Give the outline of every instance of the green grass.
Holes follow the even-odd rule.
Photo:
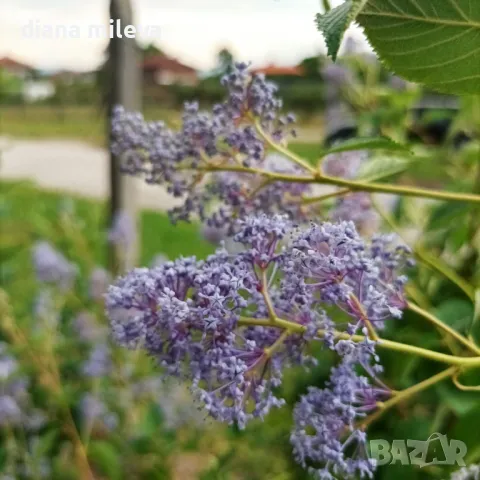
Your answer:
[[[84,141],[96,145],[106,145],[106,126],[103,112],[100,106],[68,106],[64,107],[37,105],[13,106],[2,106],[0,108],[0,136],[5,135],[19,138],[36,139],[72,139]],[[147,120],[162,120],[175,127],[180,121],[180,111],[147,105],[144,109],[144,115]],[[319,133],[318,138],[321,138],[321,127],[310,118],[307,123],[301,123],[301,127],[315,128]],[[309,150],[308,144],[298,143],[301,154],[305,148]]]
[[[37,139],[57,138],[64,139],[76,139],[99,145],[105,144],[106,130],[104,115],[100,106],[70,106],[64,107],[33,105],[2,107],[0,113],[0,135],[6,135],[20,138]],[[144,113],[146,118],[150,120],[160,120],[176,122],[179,116],[178,112],[157,107],[146,107]]]
[[[72,238],[74,245],[58,245],[64,248],[71,249],[72,253],[86,251],[78,242],[84,238],[93,259],[96,263],[104,263],[106,256],[105,242],[106,236],[107,203],[61,193],[42,190],[27,182],[0,182],[0,218],[4,227],[0,233],[0,249],[3,259],[10,253],[30,246],[36,239],[45,238],[57,244],[67,238]],[[188,256],[193,255],[203,258],[215,250],[213,246],[201,237],[198,224],[179,223],[173,226],[165,213],[143,210],[139,215],[139,225],[141,242],[139,264],[148,265],[154,256],[161,253],[172,259],[180,255]]]

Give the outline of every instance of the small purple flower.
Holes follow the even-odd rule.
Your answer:
[[[9,426],[15,426],[21,424],[23,416],[22,411],[18,403],[14,397],[9,395],[2,394],[0,397],[0,426],[4,427]]]
[[[368,158],[368,152],[363,150],[357,151],[349,151],[337,153],[332,153],[326,156],[325,157],[322,162],[322,169],[324,173],[330,176],[351,179],[357,177],[361,167]]]
[[[294,411],[294,428],[291,435],[291,441],[297,461],[318,479],[349,478],[372,478],[376,462],[368,457],[366,433],[355,426],[356,420],[363,417],[365,413],[375,409],[377,401],[384,400],[392,393],[382,385],[371,385],[368,377],[357,375],[355,367],[360,363],[372,376],[372,381],[377,381],[376,373],[381,370],[375,362],[372,366],[370,360],[374,356],[373,345],[368,343],[355,345],[351,341],[337,349],[344,354],[341,364],[332,369],[331,376],[326,388],[322,390],[312,386],[297,404]],[[347,454],[350,449],[354,452],[354,457]]]
[[[90,351],[89,356],[82,366],[82,370],[84,374],[88,377],[96,378],[108,375],[112,368],[111,354],[110,350],[106,344],[99,344],[94,346],[92,350]]]
[[[112,279],[110,273],[102,267],[97,267],[92,270],[90,275],[89,282],[89,295],[92,300],[97,301],[102,300],[105,294]]]
[[[111,227],[108,233],[108,241],[112,244],[123,249],[129,248],[134,242],[136,238],[136,229],[134,221],[128,212],[124,211],[119,211],[114,216]]]
[[[84,421],[91,425],[98,424],[110,431],[115,430],[118,425],[118,416],[109,410],[108,406],[98,397],[90,393],[85,393],[81,399],[80,404],[80,410]]]
[[[78,270],[72,263],[68,262],[62,254],[56,250],[47,242],[42,241],[36,243],[33,248],[32,256],[34,269],[38,280],[43,283],[48,283],[56,285],[63,290],[67,290],[71,288]]]
[[[286,182],[276,182],[270,185],[263,185],[265,178],[260,175],[217,173],[207,178],[196,169],[210,162],[227,166],[261,167],[279,173],[301,174],[302,170],[286,159],[282,162],[273,162],[268,153],[269,145],[253,124],[253,117],[274,142],[282,142],[289,135],[294,133],[291,126],[294,121],[293,115],[279,115],[282,103],[277,96],[277,87],[266,80],[264,76],[249,73],[249,64],[239,63],[221,80],[227,94],[225,101],[214,106],[211,112],[200,111],[198,103],[186,103],[179,130],[171,130],[165,124],[157,122],[146,123],[141,114],[129,113],[119,106],[114,111],[112,132],[113,140],[112,151],[123,159],[123,169],[126,173],[143,177],[147,183],[164,184],[174,197],[184,197],[183,205],[173,208],[169,213],[172,221],[189,220],[195,215],[212,228],[225,228],[230,233],[236,218],[261,211],[275,213],[304,214],[300,206],[301,195],[309,190],[309,185]]]
[[[330,215],[333,221],[352,221],[360,233],[367,235],[377,231],[380,225],[380,218],[378,214],[373,208],[370,194],[366,192],[356,192],[340,198],[337,202]]]
[[[90,313],[86,311],[83,311],[76,315],[72,322],[72,327],[75,333],[81,341],[88,343],[92,343],[99,340],[103,340],[106,336],[106,329],[99,325],[95,317]]]
[[[290,365],[315,365],[307,349],[310,342],[321,340],[325,348],[333,350],[343,358],[342,363],[333,371],[328,390],[311,394],[313,402],[318,394],[323,399],[341,398],[345,405],[339,428],[350,425],[354,417],[376,406],[377,399],[390,392],[375,378],[380,371],[372,342],[335,341],[334,326],[352,334],[371,325],[380,329],[387,318],[400,316],[405,304],[403,297],[404,277],[398,275],[398,269],[408,263],[408,251],[403,247],[394,245],[394,238],[374,237],[369,244],[362,240],[352,222],[312,224],[309,229],[294,227],[287,217],[261,215],[237,221],[234,240],[243,247],[234,253],[221,249],[201,263],[190,257],[164,263],[158,267],[133,270],[110,287],[106,299],[107,312],[115,340],[124,346],[143,349],[156,360],[166,374],[190,380],[195,395],[214,418],[243,427],[250,419],[266,415],[270,409],[284,404],[276,389],[281,385],[283,369]],[[333,315],[336,310],[351,317],[347,324],[334,323],[326,313],[327,308]],[[298,327],[284,333],[269,323],[273,319],[291,323]],[[360,365],[377,386],[371,387],[366,378],[357,376],[353,364]],[[357,471],[370,464],[346,462],[342,467]],[[352,432],[352,441],[364,442],[361,432]],[[245,314],[251,321],[242,320]]]
[[[212,244],[216,246],[220,245],[224,241],[226,240],[228,232],[227,228],[223,227],[217,227],[213,225],[208,225],[210,224],[206,223],[202,225],[201,232],[201,236],[206,240]]]

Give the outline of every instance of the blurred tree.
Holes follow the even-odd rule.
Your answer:
[[[322,79],[321,71],[324,63],[325,57],[318,55],[319,56],[314,56],[303,59],[299,65],[302,69],[306,78],[318,79],[320,82]]]
[[[142,48],[142,52],[143,58],[145,58],[159,55],[163,55],[165,54],[162,50],[152,43],[148,43],[145,47]]]
[[[0,103],[8,103],[12,101],[18,100],[22,95],[22,81],[1,68],[0,70]]]
[[[223,48],[218,52],[217,57],[217,68],[221,74],[226,73],[230,68],[234,62],[234,57],[231,51],[226,48]]]

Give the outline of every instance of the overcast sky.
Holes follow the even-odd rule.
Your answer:
[[[170,54],[199,69],[205,70],[214,67],[216,54],[223,47],[229,48],[238,59],[252,61],[257,65],[269,62],[285,65],[295,64],[304,57],[317,53],[325,47],[322,38],[314,25],[314,15],[320,11],[320,0],[132,0],[135,14],[134,24],[139,30],[137,37],[141,43],[153,42]],[[107,43],[106,39],[89,37],[89,26],[109,23],[108,0],[0,0],[0,57],[8,55],[43,69],[58,69],[89,70],[99,65]],[[49,27],[52,31],[55,38],[46,38]],[[66,31],[68,37],[58,38]],[[68,30],[61,30],[58,26],[63,26]]]

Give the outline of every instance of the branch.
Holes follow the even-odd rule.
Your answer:
[[[426,319],[437,327],[450,335],[465,346],[472,352],[477,355],[480,355],[480,349],[465,337],[447,325],[439,319],[432,314],[415,305],[408,301],[408,308],[421,316]]]
[[[451,365],[461,366],[464,368],[476,368],[480,367],[480,356],[476,357],[463,357],[450,355],[441,353],[415,346],[388,340],[382,338],[378,338],[376,345],[381,348],[393,351],[415,355],[434,361]],[[269,319],[261,319],[246,317],[240,317],[238,324],[245,326],[258,326],[273,327],[285,329],[295,333],[305,333],[306,327],[294,322],[276,317],[274,323]],[[362,335],[350,335],[344,332],[333,330],[334,339],[351,340],[357,343],[365,341],[366,337]],[[316,334],[321,338],[332,332],[320,328]]]
[[[364,429],[379,418],[387,410],[391,408],[395,405],[426,389],[455,374],[459,370],[455,367],[451,367],[411,387],[399,392],[393,397],[385,402],[378,402],[377,405],[379,410],[366,418],[361,424],[361,428]]]

